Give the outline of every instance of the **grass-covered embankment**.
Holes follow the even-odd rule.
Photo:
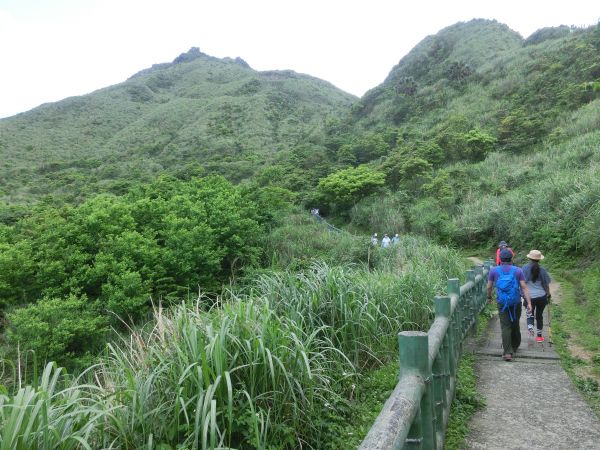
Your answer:
[[[585,269],[576,269],[564,270],[560,272],[561,292],[561,301],[551,305],[552,321],[551,325],[553,341],[561,357],[561,364],[571,378],[574,384],[588,402],[596,414],[600,417],[600,332],[600,286],[598,282],[600,275],[600,266],[596,264]]]
[[[167,311],[157,310],[153,321],[120,342],[112,344],[105,359],[75,380],[49,368],[41,382],[28,387],[18,383],[0,402],[1,445],[10,448],[115,448],[213,448],[222,446],[253,448],[325,448],[344,434],[338,423],[352,415],[353,386],[360,385],[362,376],[397,357],[397,331],[405,329],[426,329],[430,324],[432,297],[445,288],[447,278],[464,272],[463,260],[452,250],[432,245],[423,239],[406,237],[399,246],[387,252],[375,249],[377,265],[372,271],[361,265],[330,266],[323,263],[310,263],[302,273],[281,271],[259,275],[242,290],[226,292],[215,307],[207,311],[204,303],[182,304]],[[354,245],[365,245],[360,238]]]

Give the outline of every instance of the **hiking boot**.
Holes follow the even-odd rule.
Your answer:
[[[545,340],[545,338],[541,335],[539,335],[535,338],[536,342],[544,342]]]
[[[504,354],[502,358],[503,358],[503,360],[508,362],[512,361],[513,357],[512,359],[512,354]]]

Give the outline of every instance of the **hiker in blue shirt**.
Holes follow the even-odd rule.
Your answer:
[[[543,322],[543,312],[551,297],[549,286],[551,279],[548,272],[538,263],[545,258],[539,250],[531,250],[527,256],[531,263],[526,264],[522,269],[531,298],[532,308],[532,312],[527,318],[527,324],[530,335],[533,336],[534,332],[534,315],[537,327],[536,342],[542,342],[546,339],[542,336]]]
[[[398,242],[399,244],[399,235],[396,233],[392,238],[391,240],[393,245],[397,244]]]
[[[509,249],[503,248],[500,253],[501,264],[491,269],[489,273],[487,288],[487,294],[488,302],[492,302],[492,288],[495,284],[496,290],[496,297],[499,315],[501,330],[503,350],[503,359],[506,361],[512,361],[512,356],[517,350],[521,342],[521,336],[519,322],[521,314],[521,297],[524,297],[527,303],[527,310],[531,313],[531,300],[523,272],[520,268],[512,265],[512,260],[513,254]]]

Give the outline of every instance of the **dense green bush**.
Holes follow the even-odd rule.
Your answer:
[[[11,324],[7,338],[9,342],[20,345],[20,351],[33,351],[38,361],[55,361],[60,364],[72,366],[74,358],[80,358],[84,355],[92,356],[103,347],[108,330],[108,317],[99,313],[97,304],[91,302],[84,296],[78,298],[71,294],[64,298],[45,298],[36,303],[16,310],[9,314],[8,318]],[[86,358],[80,361],[89,363],[92,358]]]
[[[323,201],[335,207],[342,214],[363,198],[379,191],[385,183],[385,175],[381,172],[374,169],[366,165],[362,165],[355,168],[349,168],[335,172],[322,179],[317,186],[317,190]]]
[[[125,196],[117,197],[104,194],[93,198],[77,207],[54,208],[41,206],[28,217],[3,230],[0,236],[0,292],[5,306],[16,307],[29,305],[8,315],[12,330],[7,337],[14,350],[19,342],[23,350],[34,349],[42,359],[51,358],[65,362],[69,357],[96,349],[106,324],[121,327],[121,321],[136,322],[149,312],[152,300],[165,304],[185,297],[196,291],[219,292],[222,285],[244,269],[257,265],[261,255],[265,227],[281,209],[286,209],[289,197],[281,189],[262,194],[258,188],[236,188],[221,177],[212,176],[185,182],[163,177],[150,185],[137,187]],[[75,316],[80,316],[81,322],[70,322],[60,316],[61,304]]]
[[[449,242],[452,238],[455,232],[455,226],[449,216],[435,199],[426,198],[419,201],[410,207],[409,211],[410,229],[412,232],[445,242]]]

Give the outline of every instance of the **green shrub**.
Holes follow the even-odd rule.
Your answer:
[[[23,308],[17,309],[7,315],[10,325],[7,334],[7,340],[15,357],[18,348],[21,353],[34,352],[38,362],[56,361],[60,364],[74,365],[74,358],[100,349],[105,341],[108,330],[108,322],[107,317],[99,312],[98,306],[91,303],[85,296],[79,297],[71,295],[64,298],[45,298],[36,303]]]
[[[164,177],[149,185],[140,185],[124,196],[99,195],[76,207],[55,208],[42,205],[13,226],[3,228],[0,244],[0,293],[6,306],[26,306],[26,310],[16,310],[9,318],[14,335],[24,339],[35,339],[35,333],[25,318],[31,315],[49,317],[47,310],[52,309],[60,319],[61,300],[67,310],[82,307],[80,298],[88,297],[94,310],[113,326],[121,329],[122,321],[135,323],[143,319],[150,310],[152,297],[167,302],[184,297],[199,288],[211,292],[220,291],[222,284],[242,271],[258,264],[261,254],[263,224],[273,221],[273,211],[283,207],[286,197],[266,199],[248,189],[243,190],[235,187],[221,177],[212,176],[185,182]],[[65,364],[68,357],[89,352],[99,347],[94,341],[80,336],[90,318],[84,314],[82,324],[68,323],[62,331],[68,336],[48,338],[47,348],[39,341],[29,343],[44,358],[54,358]],[[264,208],[259,213],[258,206],[252,200],[252,193]],[[49,299],[32,306],[40,298]]]
[[[409,228],[412,232],[438,240],[441,242],[449,242],[456,232],[455,226],[450,217],[439,204],[436,200],[427,198],[418,201],[409,209],[410,224]]]

